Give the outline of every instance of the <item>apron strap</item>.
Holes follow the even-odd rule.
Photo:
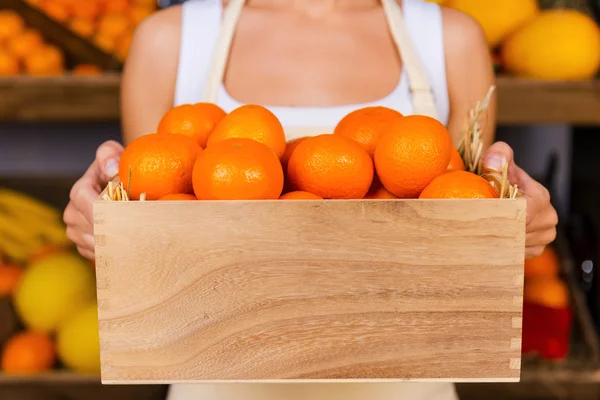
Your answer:
[[[437,112],[434,101],[432,90],[420,59],[413,44],[405,24],[400,6],[393,0],[381,0],[395,44],[401,56],[403,66],[406,70],[413,102],[414,113],[437,118]],[[231,0],[224,11],[221,29],[213,56],[205,87],[204,101],[216,103],[219,86],[223,80],[230,49],[237,24],[246,0]],[[326,131],[322,133],[332,133]],[[320,130],[323,128],[315,128]]]

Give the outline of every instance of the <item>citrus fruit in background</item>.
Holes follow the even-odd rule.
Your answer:
[[[444,6],[459,10],[469,15],[477,21],[481,26],[485,34],[487,40],[490,47],[494,48],[498,45],[513,32],[533,19],[539,12],[538,0],[445,0]]]
[[[66,367],[76,372],[91,374],[100,372],[100,351],[98,329],[98,322],[97,303],[92,303],[83,308],[57,330],[57,350],[59,358]]]
[[[64,57],[61,51],[54,46],[46,44],[33,51],[31,54],[27,55],[24,61],[26,72],[31,75],[46,76],[61,75],[64,71]]]
[[[46,0],[41,2],[38,7],[43,11],[50,17],[57,21],[62,22],[66,22],[71,15],[70,10],[66,5],[60,2],[53,0]]]
[[[501,50],[503,66],[506,70],[521,77],[562,80],[592,79],[597,73],[600,67],[600,29],[593,19],[587,15],[576,10],[560,9],[544,11],[529,23],[510,36],[503,44]]]
[[[195,164],[193,172],[193,186],[196,197],[201,200],[245,200],[278,199],[282,192],[284,176],[280,161],[273,151],[264,144],[248,138],[233,138],[214,143],[201,153]]]
[[[378,177],[385,188],[391,193],[400,198],[416,198],[427,185],[436,177],[447,171],[451,156],[453,146],[450,134],[440,122],[430,117],[418,115],[410,115],[393,121],[385,135],[381,137],[374,153],[374,161]]]
[[[108,1],[104,1],[104,10],[106,13],[110,13],[121,14],[125,13],[129,7],[129,1],[127,0],[106,0]]]
[[[457,149],[453,147],[451,156],[450,161],[448,165],[447,170],[451,171],[456,170],[464,170],[466,169],[464,163],[464,162],[460,154]]]
[[[281,196],[280,197],[281,200],[316,200],[323,199],[322,197],[308,192],[300,191],[292,191],[294,192],[289,192]]]
[[[122,61],[125,61],[129,52],[130,47],[133,39],[133,30],[129,30],[126,32],[117,39],[115,48],[117,57]]]
[[[560,264],[560,260],[557,252],[551,245],[547,245],[540,256],[528,259],[525,260],[524,271],[525,280],[545,278],[556,278],[559,276]]]
[[[153,9],[149,8],[145,6],[133,6],[129,11],[129,17],[132,22],[136,25],[137,25],[142,22],[142,21],[153,13]]]
[[[101,33],[96,33],[93,38],[94,44],[102,50],[108,53],[112,53],[115,52],[117,43],[115,38],[105,35]]]
[[[2,371],[7,374],[34,374],[44,372],[52,368],[56,359],[54,342],[47,334],[31,331],[24,331],[16,334],[5,343],[2,355]]]
[[[226,115],[225,111],[215,104],[202,102],[194,104],[185,104],[177,106],[168,111],[162,118],[158,124],[157,133],[162,134],[179,134],[188,136],[193,138],[200,146],[204,148],[210,135],[217,125]]]
[[[50,245],[45,245],[41,246],[36,250],[31,253],[28,258],[28,264],[32,264],[43,259],[48,256],[68,251],[63,245],[58,245],[52,244]]]
[[[6,43],[6,47],[8,51],[16,57],[20,59],[24,59],[27,55],[43,45],[44,42],[42,36],[36,31],[32,29],[27,29],[19,34],[10,38]]]
[[[170,194],[162,197],[157,200],[197,200],[197,199],[194,195],[190,194]]]
[[[70,6],[71,12],[73,17],[82,20],[92,21],[101,13],[100,3],[96,1],[89,1],[91,0],[81,1],[80,0],[71,2]]]
[[[74,314],[82,307],[95,300],[96,291],[94,271],[90,267],[88,262],[74,253],[65,251],[47,256],[32,264],[25,270],[14,295],[14,304],[17,313],[27,327],[40,332],[52,332]]]
[[[25,28],[25,23],[23,19],[20,15],[13,11],[9,10],[0,10],[0,44],[9,39],[16,36],[22,32]]]
[[[392,109],[381,106],[374,106],[372,107],[367,107],[356,110],[346,115],[338,124],[334,130],[334,134],[343,136],[356,142],[362,146],[372,157],[379,139],[386,131],[390,123],[395,120],[402,117],[402,114]]]
[[[291,186],[297,190],[310,192],[324,198],[335,199],[358,199],[364,197],[372,184],[374,172],[372,159],[364,148],[357,143],[340,135],[328,134],[324,134],[307,138],[300,143],[293,152],[289,160],[287,173]]]
[[[102,69],[95,65],[89,64],[78,64],[72,69],[72,73],[75,75],[80,76],[96,76],[101,74],[102,73]]]
[[[563,308],[569,305],[569,292],[565,283],[558,279],[552,278],[548,279],[539,279],[526,282],[524,286],[524,301],[552,308]]]
[[[464,171],[450,171],[435,178],[425,188],[418,198],[425,199],[445,198],[464,199],[487,198],[498,198],[499,196],[497,192],[487,180],[480,176],[470,172]]]
[[[68,24],[69,28],[79,35],[87,38],[93,35],[95,31],[95,27],[93,22],[87,19],[78,17],[77,18],[71,19]]]
[[[148,134],[135,139],[127,146],[121,156],[119,167],[119,176],[124,185],[125,189],[129,191],[131,200],[138,200],[141,194],[146,193],[147,200],[154,200],[169,194],[186,193],[193,194],[192,179],[192,172],[195,161],[202,150],[195,140],[187,136],[181,135],[170,135]]]
[[[112,14],[108,14],[104,15],[99,19],[97,28],[98,34],[104,37],[111,38],[115,40],[126,32],[132,28],[131,22],[127,15],[119,13]]]
[[[208,139],[207,148],[220,141],[231,138],[249,138],[264,144],[270,148],[279,158],[284,154],[286,146],[286,140],[283,128],[277,117],[270,111],[264,107],[257,105],[243,105],[232,111],[219,122]]]
[[[0,48],[0,76],[14,76],[20,74],[20,68],[18,58],[6,51]]]
[[[15,265],[6,265],[0,263],[0,297],[10,296],[13,295],[20,280],[22,275],[23,270],[21,266]]]

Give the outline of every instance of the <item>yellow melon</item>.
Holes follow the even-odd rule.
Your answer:
[[[477,21],[481,26],[485,34],[487,40],[491,48],[495,48],[509,35],[517,29],[529,21],[539,13],[539,8],[537,0],[444,0],[444,6],[459,10],[469,15]]]
[[[595,76],[600,67],[600,29],[593,19],[584,13],[575,10],[563,9],[553,9],[544,11],[532,21],[509,37],[503,45],[501,51],[502,61],[506,70],[520,77],[561,80],[568,80],[589,79]]]

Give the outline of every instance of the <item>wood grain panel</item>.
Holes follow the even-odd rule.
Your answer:
[[[525,202],[521,200],[423,200],[358,201],[98,202],[94,203],[102,372],[103,383],[115,383],[244,380],[352,380],[365,379],[432,380],[518,380],[520,369],[520,347],[523,275]]]

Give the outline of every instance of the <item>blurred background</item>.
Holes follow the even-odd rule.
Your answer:
[[[120,140],[119,109],[120,72],[136,25],[154,12],[184,0],[0,0],[0,355],[1,359],[0,400],[35,400],[164,399],[165,386],[101,386],[98,378],[99,350],[94,299],[94,265],[78,257],[65,239],[61,213],[68,201],[70,187],[94,158],[96,146],[109,139]],[[498,103],[498,140],[507,141],[515,150],[517,163],[549,188],[561,219],[558,238],[541,257],[526,262],[525,277],[522,383],[516,384],[457,385],[462,399],[600,399],[600,274],[598,270],[600,213],[600,82],[595,75],[583,80],[570,80],[573,71],[598,70],[599,44],[592,39],[600,17],[600,0],[435,0],[468,13],[482,24],[496,64]],[[586,30],[572,14],[560,14],[551,24],[543,23],[542,14],[568,8],[596,23]],[[507,38],[528,51],[527,64],[501,51]],[[553,47],[555,56],[549,60],[538,49]]]

